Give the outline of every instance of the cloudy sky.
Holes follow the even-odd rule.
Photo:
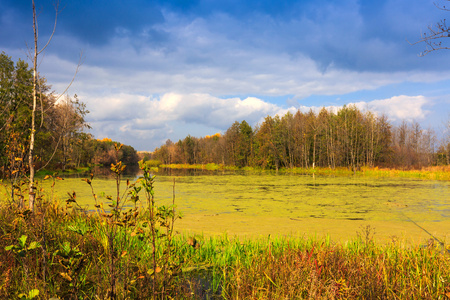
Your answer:
[[[107,137],[142,150],[152,150],[170,139],[175,142],[189,134],[199,137],[225,131],[236,119],[255,125],[268,115],[284,114],[288,111],[316,109],[354,104],[361,108],[387,114],[392,122],[416,120],[425,128],[442,129],[442,124],[449,119],[450,103],[450,50],[435,51],[423,57],[417,55],[426,48],[424,44],[412,45],[428,27],[449,16],[450,12],[439,10],[432,0],[225,0],[113,0],[77,1],[61,0],[56,33],[40,64],[40,73],[45,76],[55,91],[61,93],[74,74],[81,52],[83,63],[68,93],[78,95],[90,112],[87,118],[97,139]],[[31,0],[0,0],[0,50],[15,59],[27,59],[27,46],[33,43]],[[45,44],[54,24],[54,8],[51,0],[37,0],[40,45]]]

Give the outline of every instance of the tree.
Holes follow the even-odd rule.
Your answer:
[[[236,120],[227,130],[224,135],[226,151],[225,155],[226,155],[225,163],[228,165],[236,165],[238,160],[239,160],[238,156],[239,156],[238,146],[240,130],[240,123]]]
[[[57,0],[54,5],[55,9],[55,17],[54,26],[50,36],[45,45],[40,49],[38,44],[39,40],[39,36],[35,1],[32,0],[33,27],[34,39],[34,48],[29,50],[29,56],[33,64],[33,85],[32,99],[31,122],[30,126],[29,149],[28,155],[29,173],[29,209],[34,212],[35,192],[35,185],[34,181],[35,171],[35,141],[37,129],[36,124],[37,102],[40,101],[41,115],[40,127],[43,125],[44,117],[44,108],[42,95],[46,92],[43,85],[44,81],[40,80],[38,73],[38,56],[43,53],[50,43],[56,30],[57,18],[60,12],[59,9],[59,3]],[[82,55],[80,55],[80,61],[77,66],[74,76],[61,95],[64,95],[72,83],[78,71],[81,64],[81,59]],[[58,100],[58,97],[55,102]]]
[[[56,103],[53,106],[49,113],[49,114],[53,114],[47,122],[52,129],[53,134],[52,138],[54,142],[54,150],[59,152],[58,159],[62,166],[63,171],[64,171],[69,160],[73,160],[76,156],[73,152],[77,150],[76,144],[79,139],[80,138],[84,128],[91,128],[86,122],[85,119],[86,114],[90,112],[86,109],[86,105],[80,101],[76,94],[73,99],[66,95]]]
[[[14,188],[19,180],[24,176],[27,170],[26,162],[27,144],[29,133],[30,102],[32,93],[32,72],[27,63],[19,59],[15,65],[11,58],[3,52],[0,56],[0,129],[2,133],[0,136],[0,159],[2,167],[2,175],[8,178],[11,184],[11,200],[14,202],[15,195]],[[23,207],[23,197],[19,197],[18,207]]]
[[[0,55],[0,129],[2,133],[0,136],[0,158],[3,166],[7,166],[8,162],[3,155],[7,145],[11,146],[11,141],[8,140],[10,136],[15,135],[17,143],[24,145],[27,139],[30,110],[30,103],[32,91],[32,72],[27,63],[19,59],[15,65],[11,58],[3,52]]]
[[[279,161],[274,144],[274,134],[275,120],[270,116],[266,116],[262,124],[258,128],[255,135],[255,140],[257,147],[256,152],[256,156],[258,165],[264,168],[273,169],[278,169],[279,165]]]
[[[37,96],[40,107],[35,111],[37,123],[35,127],[34,154],[33,160],[36,171],[49,165],[54,168],[53,162],[57,161],[62,162],[71,160],[77,165],[90,163],[92,156],[88,152],[93,153],[91,136],[83,132],[84,128],[90,128],[85,121],[85,116],[88,112],[85,105],[77,97],[71,98],[67,96],[59,99],[49,92],[50,88],[46,83],[45,77],[38,77],[38,91]],[[0,175],[9,179],[14,182],[26,175],[28,167],[27,161],[29,153],[29,149],[32,107],[33,103],[33,71],[26,62],[20,59],[15,63],[4,53],[0,53],[0,129],[2,133],[0,137]]]
[[[55,4],[55,21],[53,30],[46,44],[40,49],[38,47],[38,28],[36,10],[35,6],[35,2],[36,1],[32,0],[33,25],[34,41],[34,51],[32,56],[33,70],[33,95],[31,119],[31,128],[29,144],[29,153],[28,157],[29,169],[29,209],[34,212],[35,196],[35,187],[34,178],[35,174],[34,155],[35,140],[36,128],[36,114],[37,106],[38,94],[40,90],[40,86],[38,80],[38,57],[46,48],[49,44],[55,32],[56,28],[57,21],[57,17],[59,13],[58,8],[58,3]]]
[[[251,126],[244,120],[239,124],[239,134],[238,151],[239,155],[238,158],[238,162],[239,166],[243,167],[244,166],[249,166],[249,165],[253,150],[252,148],[253,140],[253,131]]]
[[[421,33],[421,38],[416,42],[411,44],[413,45],[421,43],[426,43],[426,49],[419,54],[420,56],[424,56],[431,52],[438,50],[446,49],[450,49],[450,47],[446,46],[443,42],[445,39],[450,37],[450,27],[446,24],[446,19],[442,19],[435,24],[428,26],[428,32]],[[450,9],[443,5],[435,3],[435,5],[438,9],[446,11],[450,11]],[[443,0],[449,2],[450,0]]]

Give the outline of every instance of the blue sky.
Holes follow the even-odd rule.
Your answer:
[[[83,54],[83,63],[68,93],[78,95],[90,112],[87,118],[96,138],[108,137],[142,150],[152,150],[170,139],[175,142],[189,134],[199,137],[225,131],[234,121],[245,120],[254,126],[268,115],[283,114],[288,111],[305,110],[356,104],[359,108],[386,114],[392,122],[416,120],[424,129],[433,128],[438,134],[450,117],[450,51],[436,51],[423,57],[417,55],[426,48],[424,44],[412,45],[428,27],[449,16],[450,12],[439,10],[432,0],[367,0],[243,1],[201,0],[193,1],[135,0],[121,1],[115,0],[77,1],[61,0],[56,33],[40,64],[40,73],[46,77],[56,93],[62,93],[74,74],[81,50]],[[0,5],[0,50],[16,59],[26,59],[27,45],[33,45],[31,0],[1,0]],[[54,9],[50,0],[36,0],[41,45],[45,44],[54,22]]]

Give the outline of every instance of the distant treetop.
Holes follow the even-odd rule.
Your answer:
[[[103,142],[112,142],[112,139],[106,137],[102,139],[97,139],[98,141]]]

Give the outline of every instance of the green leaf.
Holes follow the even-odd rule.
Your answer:
[[[27,239],[27,236],[26,235],[22,235],[18,240],[19,242],[19,246],[20,244],[21,248],[25,248],[26,243]]]
[[[32,299],[38,296],[39,295],[39,291],[38,289],[34,289],[30,291],[29,294],[29,299]]]
[[[72,249],[70,243],[71,242],[65,241],[61,246],[61,247],[63,251],[65,256],[69,255]]]
[[[5,249],[7,251],[9,251],[17,247],[14,245],[8,245],[10,246],[6,246]]]
[[[33,243],[32,241],[27,249],[29,250],[32,250],[37,248],[41,246],[39,242],[33,241]]]
[[[76,233],[81,235],[82,236],[83,236],[89,231],[85,228],[78,228],[78,227],[74,225],[70,225],[69,227],[68,225],[68,230],[69,230]]]

